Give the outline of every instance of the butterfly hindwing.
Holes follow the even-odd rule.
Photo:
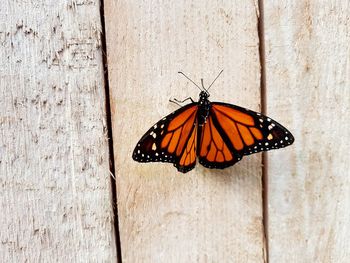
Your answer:
[[[213,102],[211,105],[210,115],[212,115],[215,124],[226,139],[232,151],[237,153],[242,156],[264,151],[286,147],[294,142],[294,136],[285,128],[282,125],[268,117],[261,114],[235,105],[218,102]]]
[[[225,138],[220,132],[214,124],[213,117],[209,115],[201,130],[200,145],[198,152],[199,163],[208,168],[224,168],[233,165],[241,159],[241,156],[236,152],[231,150],[229,144]]]
[[[196,163],[197,155],[196,157],[197,145],[197,124],[194,124],[193,128],[187,141],[186,146],[181,155],[179,162],[174,164],[177,169],[181,172],[185,173],[191,170],[195,167]]]
[[[133,153],[133,159],[139,162],[158,162],[156,161],[174,163],[174,165],[180,172],[186,172],[194,168],[196,161],[197,126],[196,124],[198,107],[196,103],[191,103],[177,110],[171,114],[163,118],[147,131],[137,144]]]

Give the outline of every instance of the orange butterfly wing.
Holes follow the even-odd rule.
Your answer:
[[[135,147],[133,154],[133,160],[140,162],[158,162],[156,161],[174,163],[174,165],[180,172],[186,172],[194,168],[196,161],[197,135],[197,114],[198,108],[197,103],[191,103],[181,108],[169,115],[165,117],[148,130]]]
[[[214,124],[213,117],[209,115],[206,122],[202,127],[199,151],[198,150],[199,163],[208,168],[224,168],[233,165],[241,159],[240,155],[239,155],[234,151],[230,148],[230,144],[226,141],[224,136],[220,133],[216,125]]]
[[[216,102],[212,102],[209,117],[202,129],[201,142],[199,153],[199,162],[206,167],[211,168],[224,168],[234,164],[238,161],[245,155],[285,147],[293,143],[295,139],[288,130],[274,120],[259,113],[231,104]],[[233,158],[227,153],[227,147]],[[218,146],[221,143],[223,145],[220,149]]]

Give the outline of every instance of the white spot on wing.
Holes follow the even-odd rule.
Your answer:
[[[154,143],[153,142],[152,149],[154,152],[157,148],[156,144]]]

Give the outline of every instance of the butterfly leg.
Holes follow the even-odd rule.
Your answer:
[[[176,104],[181,107],[183,106],[179,103],[183,103],[188,100],[190,100],[193,104],[194,100],[190,97],[186,98],[185,99],[181,101],[175,98],[172,100],[173,99],[169,99],[169,101]]]

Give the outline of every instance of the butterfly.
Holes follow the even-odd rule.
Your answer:
[[[231,104],[220,102],[209,102],[209,89],[222,72],[222,70],[208,88],[204,88],[203,79],[201,88],[182,72],[178,72],[183,75],[201,90],[199,96],[198,102],[194,102],[192,98],[188,98],[182,101],[174,100],[169,100],[176,103],[192,100],[191,102],[163,118],[151,127],[138,142],[133,152],[132,158],[138,162],[168,162],[173,164],[179,172],[186,173],[194,168],[198,159],[200,164],[208,168],[223,169],[233,165],[242,159],[244,155],[249,155],[258,152],[281,148],[291,145],[294,141],[293,135],[285,128],[280,124],[272,119],[257,112]]]

